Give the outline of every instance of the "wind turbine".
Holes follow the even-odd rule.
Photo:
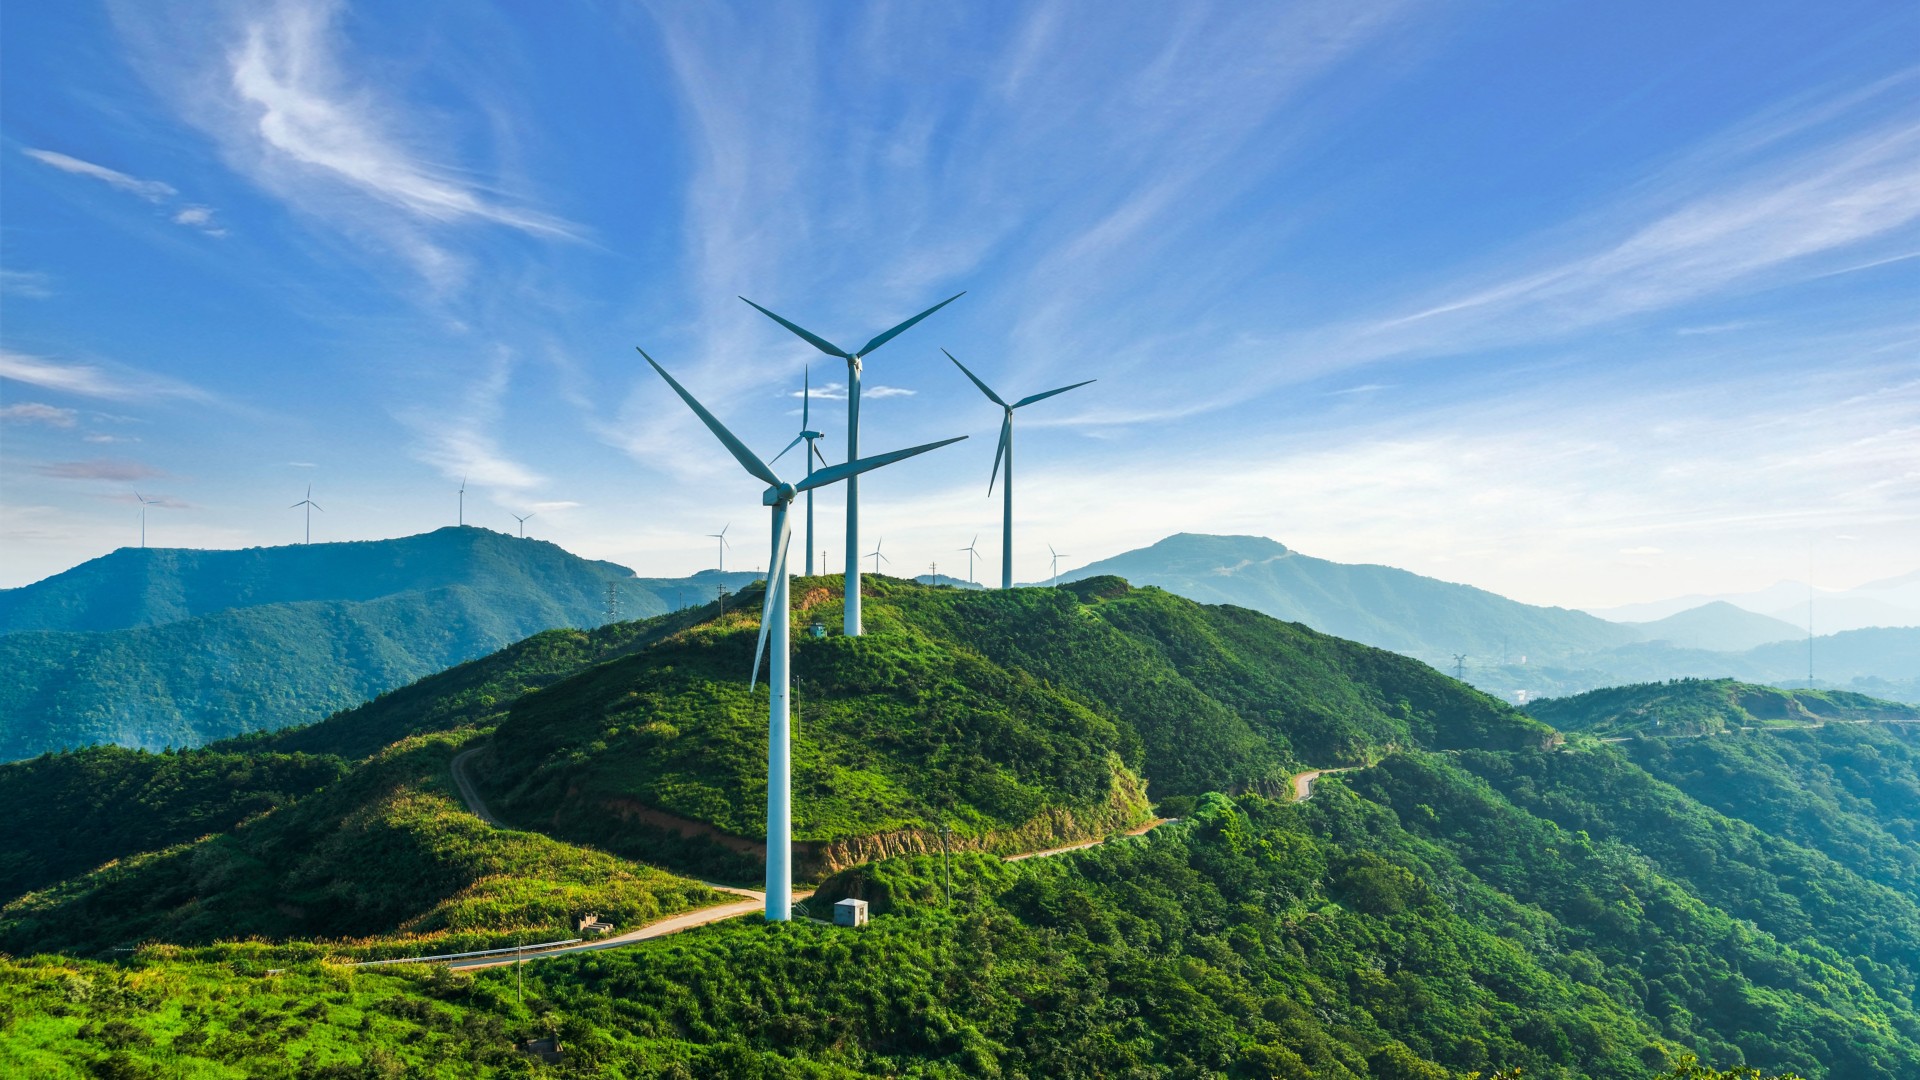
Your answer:
[[[524,539],[524,523],[533,516],[537,516],[537,511],[526,515],[510,514],[515,518],[518,523],[519,529],[519,537]]]
[[[885,557],[880,550],[883,544],[883,536],[876,544],[876,551],[860,557],[871,557],[875,559],[875,564],[874,575],[880,574],[880,564],[882,560],[886,561],[890,566],[891,562],[890,558]]]
[[[1048,545],[1052,561],[1050,573],[1052,580],[1052,584],[1058,585],[1058,563],[1061,558],[1070,557],[1054,550],[1053,545]]]
[[[811,430],[809,425],[810,405],[810,367],[808,367],[803,385],[803,411],[802,428],[798,436],[771,460],[776,462],[795,446],[805,441],[807,449],[803,457],[803,466],[811,473],[813,460],[817,458],[823,467],[828,464],[815,445],[816,440],[823,439],[825,434]],[[806,516],[805,571],[806,576],[813,576],[815,572],[813,556],[814,518],[813,494],[810,488],[807,492]]]
[[[845,359],[848,370],[848,429],[846,457],[849,462],[857,458],[862,360],[873,351],[960,296],[963,292],[951,297],[871,339],[857,351],[848,352],[746,298],[741,299],[827,355]],[[843,631],[848,637],[861,634],[861,599],[857,550],[859,530],[857,477],[849,476],[846,487],[845,592]]]
[[[311,500],[311,484],[307,489],[306,496],[302,501],[292,505],[290,508],[306,507],[305,519],[305,543],[310,546],[311,538],[311,511],[318,509],[325,511]]]
[[[1013,453],[1012,439],[1014,410],[1098,380],[1088,380],[1025,397],[1011,404],[1007,403],[980,379],[943,348],[942,352],[992,401],[1003,408],[1003,423],[993,470],[990,474],[989,495],[1004,463],[1005,467],[1003,490],[1003,589],[1013,588],[1013,541],[1012,537],[1013,501],[1012,489]]]
[[[749,687],[757,680],[761,654],[771,641],[769,684],[769,736],[765,916],[768,921],[787,921],[791,918],[790,695],[789,649],[790,613],[788,582],[785,561],[790,538],[789,509],[796,495],[962,440],[963,436],[847,462],[812,472],[796,486],[783,481],[642,349],[640,354],[699,417],[746,471],[769,485],[761,499],[771,510],[772,548],[759,633]]]
[[[135,490],[134,494],[141,505],[141,538],[140,547],[145,550],[146,544],[146,514],[147,506],[159,500],[148,500]]]
[[[973,584],[974,578],[974,560],[978,554],[976,547],[978,538],[977,534],[965,548],[955,550],[969,554],[968,571],[968,582]]]
[[[464,474],[462,480],[458,493],[459,499],[459,508],[457,522],[460,526],[464,527],[464,490],[468,475]]]
[[[718,556],[718,571],[724,575],[724,553],[730,547],[730,543],[726,538],[726,534],[730,527],[730,522],[718,533],[704,535],[717,540]],[[647,355],[642,352],[642,356]]]

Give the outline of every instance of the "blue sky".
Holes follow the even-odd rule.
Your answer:
[[[1020,414],[1016,577],[1042,577],[1049,541],[1078,565],[1184,530],[1265,534],[1324,558],[1388,563],[1543,603],[1604,605],[1805,578],[1845,587],[1920,566],[1920,7],[1905,3],[1436,4],[1340,2],[1278,5],[425,4],[13,4],[0,46],[0,503],[1,585],[19,585],[139,539],[135,488],[149,498],[149,544],[222,547],[297,542],[309,483],[316,541],[398,536],[451,523],[463,474],[469,522],[528,533],[659,575],[711,565],[706,534],[732,522],[740,566],[764,560],[759,484],[737,471],[632,350],[642,344],[752,444],[772,454],[798,426],[796,390],[810,361],[830,458],[845,440],[836,367],[737,300],[739,293],[850,345],[958,290],[968,294],[868,360],[863,451],[969,433],[970,441],[876,475],[863,485],[864,549],[882,537],[897,572],[957,566],[955,549],[1000,527],[986,484],[999,414],[938,353],[944,345],[1007,396],[1099,379]],[[826,495],[820,522],[837,569],[841,504]]]

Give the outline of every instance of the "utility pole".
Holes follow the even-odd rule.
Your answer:
[[[1464,681],[1464,663],[1467,658],[1467,654],[1453,654],[1456,672],[1455,677],[1457,681]]]
[[[950,825],[943,814],[941,824],[944,887],[946,906],[951,908],[950,842]]]
[[[607,589],[604,610],[605,619],[609,623],[616,621],[619,611],[618,585],[616,581],[608,580]]]

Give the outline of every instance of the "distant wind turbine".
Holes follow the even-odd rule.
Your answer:
[[[717,540],[718,556],[718,571],[724,574],[724,553],[731,546],[725,535],[730,528],[730,522],[718,533],[704,535]]]
[[[968,569],[968,583],[974,583],[974,561],[978,554],[976,546],[978,538],[977,534],[965,548],[955,550],[969,554]]]
[[[140,547],[145,550],[146,544],[146,512],[149,505],[159,500],[149,500],[136,491],[134,493],[141,506],[140,519],[141,523],[140,538]]]
[[[1013,587],[1013,447],[1012,443],[1014,410],[1088,384],[1098,380],[1089,380],[1031,395],[1009,404],[948,352],[941,350],[989,399],[1003,408],[1003,422],[993,470],[990,474],[989,495],[1004,462],[1003,504],[1002,587],[1007,590]]]
[[[1058,564],[1061,559],[1069,556],[1054,550],[1053,546],[1048,544],[1052,562],[1050,573],[1052,580],[1052,584],[1058,585]]]
[[[305,507],[305,543],[310,545],[311,539],[311,511],[316,510],[324,510],[311,500],[311,484],[307,489],[305,498],[300,502],[293,504],[289,508],[296,508]]]
[[[772,545],[760,629],[749,686],[757,679],[761,656],[771,640],[769,683],[769,733],[766,843],[765,916],[768,921],[789,921],[792,901],[790,773],[790,607],[786,559],[790,536],[789,512],[794,496],[960,440],[965,436],[886,453],[813,471],[796,486],[783,481],[642,349],[640,353],[694,412],[747,472],[769,485],[761,499],[770,508]]]
[[[537,516],[537,512],[524,515],[512,514],[518,523],[519,529],[519,537],[525,539],[524,528],[525,522],[534,516]]]
[[[891,565],[890,558],[885,557],[880,550],[883,544],[883,536],[876,544],[876,551],[860,557],[871,557],[875,559],[874,575],[880,574],[880,564],[882,560]]]
[[[810,366],[806,372],[803,384],[803,414],[801,431],[771,462],[776,462],[795,446],[805,441],[807,450],[803,455],[803,466],[810,474],[815,458],[824,467],[827,463],[814,444],[825,435],[810,429]],[[812,577],[815,572],[813,556],[814,520],[814,508],[813,491],[809,489],[806,494],[805,574]],[[821,565],[824,571],[824,556]]]
[[[871,339],[857,351],[846,351],[746,298],[741,299],[827,355],[845,359],[848,370],[848,429],[846,457],[849,462],[857,457],[862,360],[870,353],[960,296],[963,292],[949,298]],[[857,478],[849,477],[846,488],[845,589],[843,632],[850,637],[861,634],[861,599],[857,548],[859,531],[859,507]]]
[[[460,526],[464,527],[464,491],[468,476],[464,473],[458,494],[459,498],[459,505],[457,522]]]

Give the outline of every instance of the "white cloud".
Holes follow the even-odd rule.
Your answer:
[[[412,451],[418,459],[440,470],[446,479],[467,482],[470,486],[497,489],[516,495],[544,485],[547,478],[506,454],[491,430],[501,423],[513,369],[512,357],[500,349],[487,369],[474,379],[460,401],[452,406],[418,407],[400,411],[396,416],[414,432]]]
[[[46,299],[53,295],[48,275],[38,272],[0,269],[0,294],[15,296],[31,299]]]
[[[33,466],[34,471],[44,476],[58,479],[101,480],[124,482],[163,477],[165,472],[139,462],[109,459],[92,459],[85,461],[76,461],[42,464]]]
[[[114,187],[155,203],[162,202],[178,194],[177,190],[164,182],[140,179],[125,173],[53,151],[32,148],[21,151],[27,156],[61,171],[102,181]]]
[[[876,384],[869,387],[862,386],[862,399],[880,399],[916,395],[917,391],[910,389],[880,384]]]
[[[1631,556],[1650,556],[1662,554],[1662,548],[1644,545],[1619,549],[1619,554]]]
[[[52,390],[85,396],[121,400],[160,397],[169,397],[203,401],[212,400],[212,396],[191,385],[165,377],[86,364],[68,364],[0,348],[0,377]]]
[[[77,411],[69,408],[56,407],[42,403],[25,402],[0,408],[0,421],[23,423],[36,423],[59,428],[71,428],[76,425]]]

